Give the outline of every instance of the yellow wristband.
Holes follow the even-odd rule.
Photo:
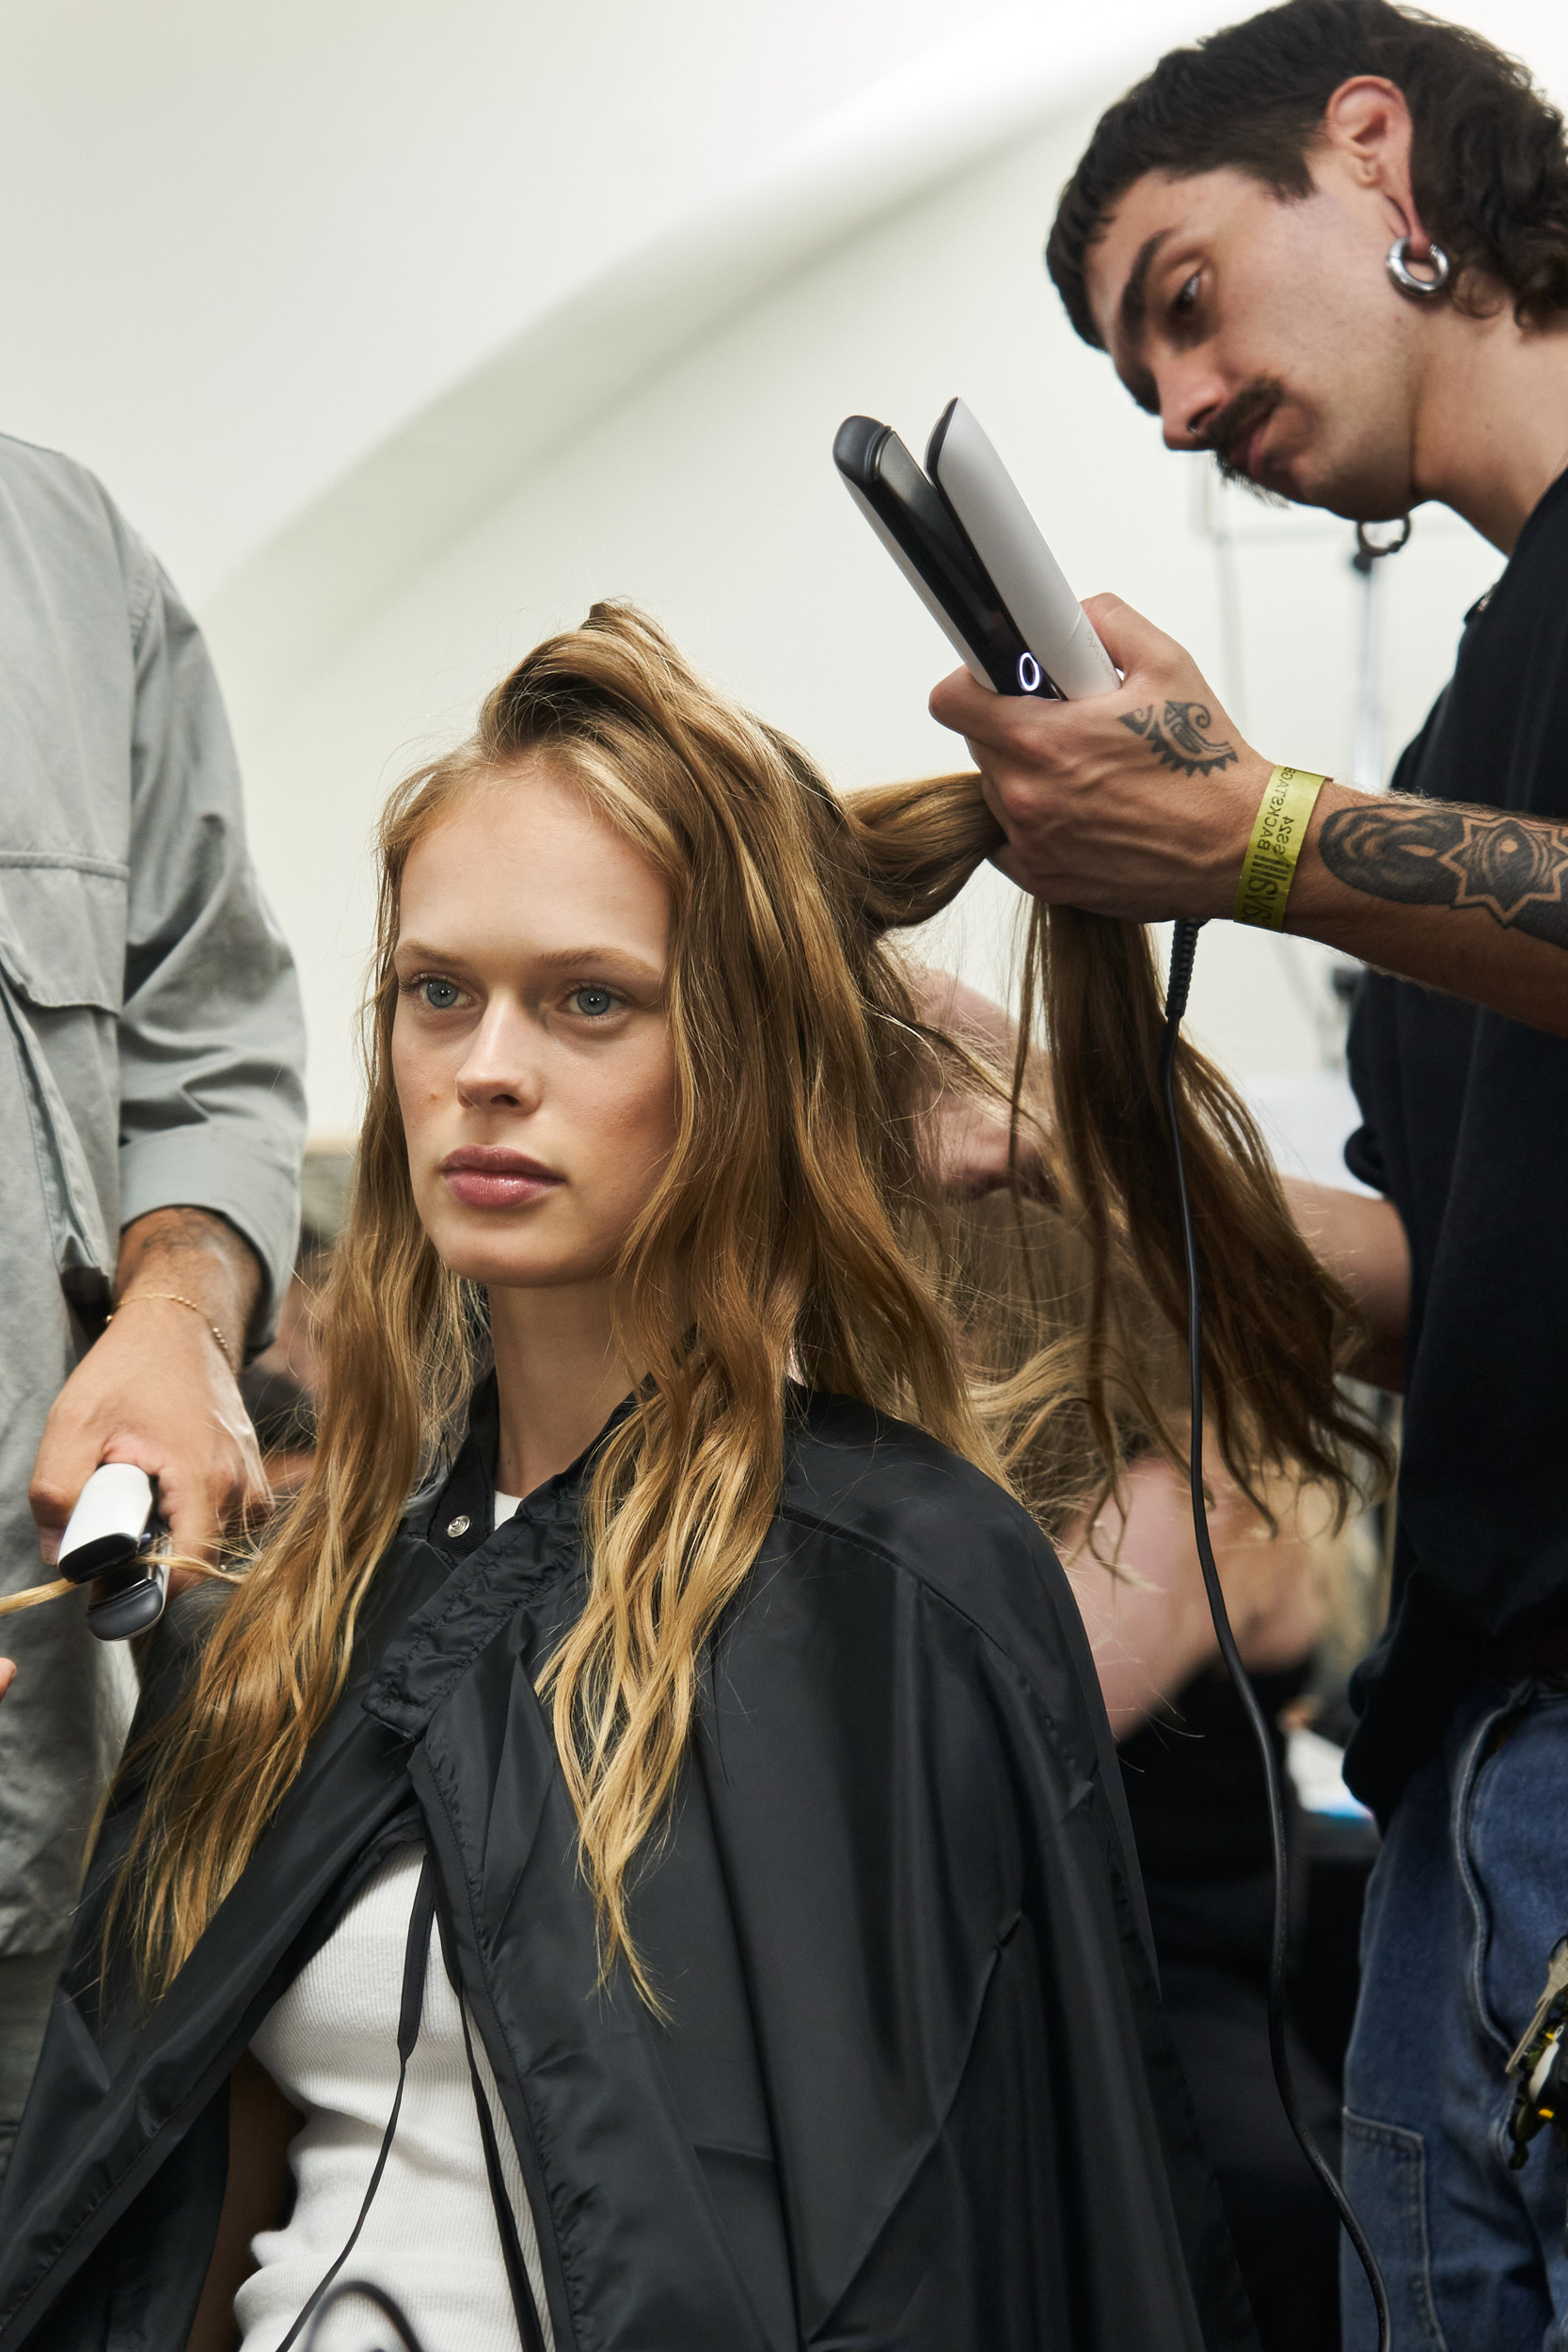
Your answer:
[[[1232,918],[1240,924],[1280,930],[1283,927],[1290,890],[1315,803],[1327,777],[1276,766],[1271,772],[1251,834],[1235,895]]]

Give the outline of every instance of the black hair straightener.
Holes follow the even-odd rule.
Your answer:
[[[87,1612],[87,1627],[101,1641],[123,1641],[150,1629],[161,1616],[166,1598],[168,1568],[158,1553],[166,1531],[157,1516],[155,1484],[140,1468],[123,1462],[102,1465],[86,1482],[62,1537],[57,1563],[61,1578],[97,1587]]]

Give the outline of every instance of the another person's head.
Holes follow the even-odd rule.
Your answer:
[[[1079,335],[1108,352],[1132,395],[1159,417],[1171,448],[1212,448],[1231,471],[1268,490],[1361,520],[1403,515],[1414,501],[1418,409],[1436,342],[1488,321],[1539,334],[1568,317],[1568,166],[1561,119],[1518,65],[1476,33],[1374,0],[1291,0],[1165,57],[1102,118],[1062,199],[1046,250],[1049,268]],[[1433,242],[1449,262],[1447,286],[1428,297],[1397,289],[1385,262],[1402,235],[1411,274],[1431,281]]]

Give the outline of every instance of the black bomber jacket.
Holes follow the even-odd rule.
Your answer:
[[[374,1578],[345,1693],[244,1872],[165,1998],[141,2016],[116,1963],[100,1976],[100,1921],[138,1802],[129,1775],[105,1823],[0,2206],[0,2352],[181,2352],[192,2320],[224,2200],[229,2074],[261,2020],[392,1846],[425,1841],[468,2009],[493,2065],[534,2215],[556,2352],[1256,2352],[1256,2339],[1160,2008],[1114,1752],[1071,1591],[1033,1521],[992,1483],[923,1435],[839,1398],[799,1399],[779,1505],[754,1567],[707,1650],[702,1705],[667,1837],[639,1873],[632,1929],[669,2014],[657,2020],[619,1969],[600,1987],[594,1910],[535,1675],[581,1599],[580,1463],[489,1533],[494,1423],[483,1405],[448,1484],[415,1505]]]

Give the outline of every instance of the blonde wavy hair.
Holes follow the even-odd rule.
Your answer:
[[[625,606],[596,605],[583,627],[536,647],[488,697],[472,739],[397,788],[381,820],[378,936],[364,1029],[367,1106],[350,1214],[323,1306],[317,1451],[311,1471],[236,1587],[185,1694],[137,1760],[147,1791],[104,1937],[127,1934],[145,1997],[164,1990],[238,1878],[342,1692],[359,1612],[414,1488],[453,1452],[484,1356],[484,1301],[439,1261],[417,1216],[390,1067],[400,886],[409,853],[464,796],[542,759],[632,843],[667,882],[673,906],[666,1001],[677,1074],[677,1139],[617,1269],[619,1338],[626,1363],[649,1367],[628,1413],[595,1454],[586,1499],[587,1602],[540,1677],[601,1921],[606,1967],[620,1954],[642,1982],[627,1931],[628,1870],[666,1811],[693,1721],[704,1644],[748,1576],[780,1494],[792,1383],[847,1396],[915,1423],[1002,1482],[1029,1435],[1069,1400],[1097,1436],[1102,1482],[1117,1475],[1120,1422],[1109,1391],[1136,1374],[1136,1352],[1117,1327],[1117,1263],[1132,1261],[1170,1318],[1181,1308],[1165,1149],[1150,1103],[1160,996],[1147,935],[1059,912],[1037,919],[1029,970],[1044,974],[1055,1104],[1038,1181],[1081,1204],[1094,1265],[1081,1335],[998,1390],[972,1385],[944,1291],[948,1235],[924,1149],[927,1119],[944,1088],[1007,1093],[1006,1077],[922,1018],[916,985],[889,934],[927,921],[958,894],[998,838],[973,774],[838,796],[799,747],[704,684],[653,623]],[[1183,1123],[1200,1232],[1226,1236],[1226,1283],[1210,1297],[1210,1379],[1222,1446],[1243,1479],[1268,1461],[1299,1463],[1343,1492],[1356,1429],[1334,1384],[1349,1311],[1298,1239],[1262,1148],[1236,1098],[1198,1056],[1183,1053]]]

